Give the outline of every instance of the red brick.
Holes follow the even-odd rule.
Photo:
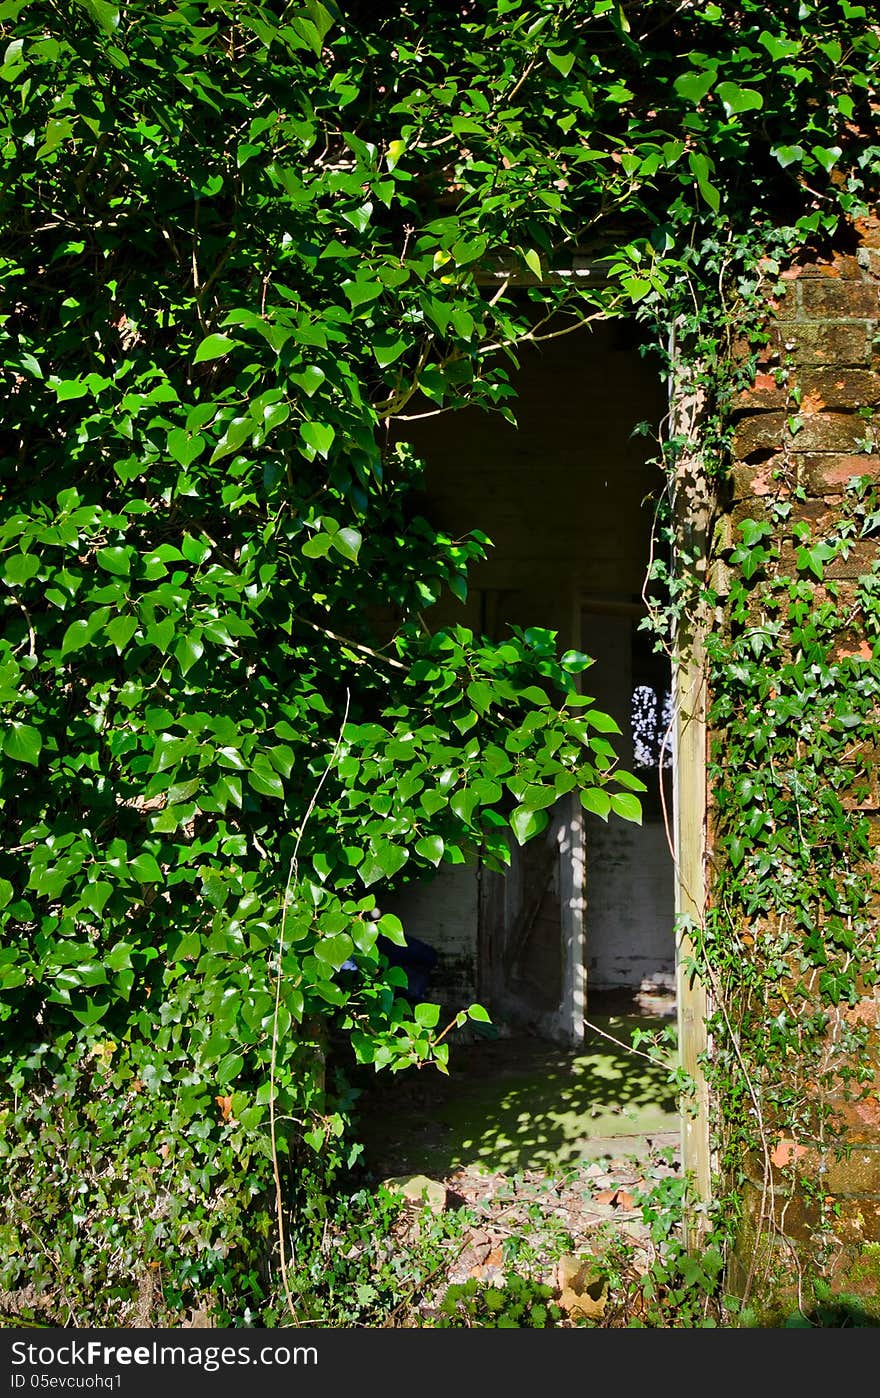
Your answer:
[[[783,443],[786,432],[787,414],[780,412],[768,412],[750,416],[740,421],[736,428],[732,446],[733,455],[740,460],[746,460],[752,456],[778,452]]]
[[[832,1121],[835,1130],[844,1130],[847,1141],[854,1144],[880,1140],[880,1096],[871,1095],[857,1101],[840,1101],[832,1104]]]
[[[737,463],[732,470],[733,497],[735,501],[747,500],[755,497],[786,495],[795,483],[795,474],[783,456],[775,456],[757,465]]]
[[[865,439],[867,428],[865,420],[855,414],[835,413],[809,413],[798,415],[801,425],[795,434],[787,434],[787,441],[797,451],[825,453],[842,453],[853,452]]]
[[[853,453],[865,439],[867,428],[865,421],[859,415],[843,413],[811,413],[794,415],[780,412],[767,412],[746,417],[738,422],[732,446],[733,456],[742,460],[786,448],[790,451],[814,453]],[[790,416],[800,423],[796,432],[792,433],[788,426]]]
[[[855,220],[855,227],[859,236],[859,240],[863,247],[876,248],[880,249],[880,219],[874,213]]]
[[[838,495],[843,493],[850,479],[855,476],[869,475],[880,478],[880,457],[870,454],[859,455],[851,454],[796,455],[798,482],[812,495]]]
[[[803,317],[808,320],[849,318],[858,319],[875,319],[880,313],[880,288],[871,282],[816,279],[804,281],[799,287]]]
[[[863,574],[869,573],[880,552],[876,541],[861,541],[853,544],[847,558],[837,557],[826,566],[825,573],[828,578],[857,578]]]
[[[801,391],[800,411],[843,410],[880,405],[880,374],[864,369],[851,368],[838,371],[830,369],[804,370],[798,375],[797,384]]]
[[[830,366],[836,368],[866,366],[869,362],[869,342],[867,322],[851,321],[813,322],[778,327],[775,331],[780,358],[789,358],[798,365],[813,366]]]
[[[753,385],[739,393],[732,404],[735,413],[752,410],[783,410],[789,407],[791,390],[787,383],[778,384],[773,373],[758,373]]]

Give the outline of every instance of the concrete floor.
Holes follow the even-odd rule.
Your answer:
[[[364,1165],[378,1174],[424,1173],[440,1179],[461,1166],[513,1173],[526,1169],[554,1170],[584,1159],[642,1152],[649,1144],[670,1145],[678,1141],[679,1122],[676,1100],[667,1075],[675,1060],[675,1048],[663,1049],[667,1066],[648,1062],[629,1048],[634,1028],[656,1031],[671,1022],[666,1005],[664,1014],[590,1013],[592,1025],[583,1046],[569,1052],[532,1037],[504,1037],[452,1046],[449,1078],[430,1067],[392,1077],[381,1074],[366,1083],[360,1102],[359,1138],[365,1143]]]

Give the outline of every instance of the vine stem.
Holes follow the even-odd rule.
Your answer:
[[[335,764],[342,743],[350,708],[350,690],[346,688],[344,713],[334,747],[326,767],[318,781],[298,831],[289,865],[284,895],[276,963],[269,1086],[270,1143],[275,1190],[276,1220],[282,1282],[286,1301],[293,1322],[297,1327],[300,1323],[290,1286],[285,1251],[285,1238],[282,1188],[277,1146],[275,1096],[281,991],[283,978],[283,957],[291,890],[298,879],[298,857],[302,840],[324,784]]]

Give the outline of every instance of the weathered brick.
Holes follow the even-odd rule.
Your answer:
[[[826,576],[833,579],[854,579],[871,572],[872,567],[878,556],[878,545],[876,541],[864,540],[853,544],[846,558],[840,556],[830,561],[825,570]]]
[[[734,436],[732,447],[733,456],[741,460],[746,460],[753,456],[778,452],[787,433],[787,415],[782,412],[768,412],[753,415],[743,419],[738,423]]]
[[[808,452],[846,453],[854,451],[865,439],[867,427],[864,419],[855,414],[839,413],[807,413],[799,416],[800,426],[795,434],[785,433],[786,442],[792,444],[794,450]]]
[[[861,280],[861,266],[857,257],[843,254],[834,255],[832,262],[825,261],[805,263],[783,271],[781,275],[782,280],[800,280],[812,278],[837,279],[835,278]]]
[[[786,495],[795,483],[796,473],[783,456],[778,455],[754,465],[739,462],[734,467],[732,473],[733,499],[739,501],[757,497]]]
[[[805,1143],[783,1136],[776,1140],[770,1154],[771,1173],[770,1178],[775,1199],[784,1197],[791,1192],[795,1175],[809,1185],[818,1185],[824,1195],[847,1195],[876,1196],[880,1201],[880,1128],[872,1140],[866,1140],[850,1148],[822,1146],[814,1142]],[[747,1176],[755,1186],[761,1186],[764,1172],[763,1156],[753,1154],[747,1162]]]
[[[880,1241],[880,1199],[869,1196],[851,1196],[833,1200],[837,1205],[838,1211],[833,1221],[833,1234],[841,1243],[875,1243]]]
[[[798,481],[811,495],[837,495],[842,494],[851,478],[866,475],[880,477],[880,457],[873,454],[832,454],[818,455],[797,453],[795,457]]]
[[[875,214],[870,214],[855,220],[855,227],[858,234],[860,243],[865,247],[880,249],[880,218]]]
[[[872,1094],[860,1100],[844,1100],[836,1101],[831,1104],[833,1129],[843,1131],[848,1142],[854,1144],[880,1140],[880,1096]]]
[[[849,318],[860,319],[875,319],[880,313],[880,288],[871,282],[828,279],[803,280],[799,287],[803,317],[808,320]]]
[[[809,413],[796,416],[780,412],[766,412],[741,419],[736,428],[732,446],[733,456],[743,461],[777,452],[781,449],[801,453],[819,453],[852,454],[865,440],[868,426],[860,415],[849,413]],[[796,431],[792,432],[789,425],[790,418],[798,424]]]
[[[859,541],[851,546],[847,557],[839,556],[832,559],[824,565],[824,577],[830,580],[839,580],[856,579],[871,572],[872,564],[878,556],[878,545],[873,541]],[[797,559],[799,548],[786,541],[780,546],[778,566],[780,575],[794,574],[797,570]],[[812,573],[807,572],[805,576],[812,578]],[[821,537],[821,530],[817,530],[817,534]]]
[[[880,277],[880,249],[864,247],[859,249],[858,256],[858,262],[864,273],[874,277]]]
[[[801,393],[800,411],[849,410],[880,405],[880,374],[869,370],[852,368],[841,371],[830,369],[804,370],[797,376],[797,384]],[[785,388],[786,398],[778,407],[788,406],[788,389]],[[765,404],[756,402],[753,406],[777,406],[769,401]]]
[[[863,367],[869,363],[869,322],[851,321],[831,321],[827,322],[811,322],[777,328],[776,335],[780,357],[790,357],[796,364],[808,366]]]
[[[790,404],[790,387],[786,382],[778,383],[775,375],[771,373],[758,373],[753,384],[739,393],[734,400],[733,409],[735,413],[759,410],[785,410]]]

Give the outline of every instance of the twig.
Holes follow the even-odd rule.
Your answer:
[[[298,879],[298,855],[305,829],[317,803],[322,788],[335,763],[342,742],[350,707],[350,692],[347,688],[343,718],[330,759],[317,784],[299,828],[290,862],[283,900],[275,977],[275,996],[273,1016],[269,1088],[270,1141],[276,1196],[276,1214],[282,1282],[289,1310],[295,1326],[300,1324],[290,1289],[285,1252],[282,1188],[277,1148],[275,1102],[275,1091],[281,991],[283,974],[283,955],[291,888]]]

